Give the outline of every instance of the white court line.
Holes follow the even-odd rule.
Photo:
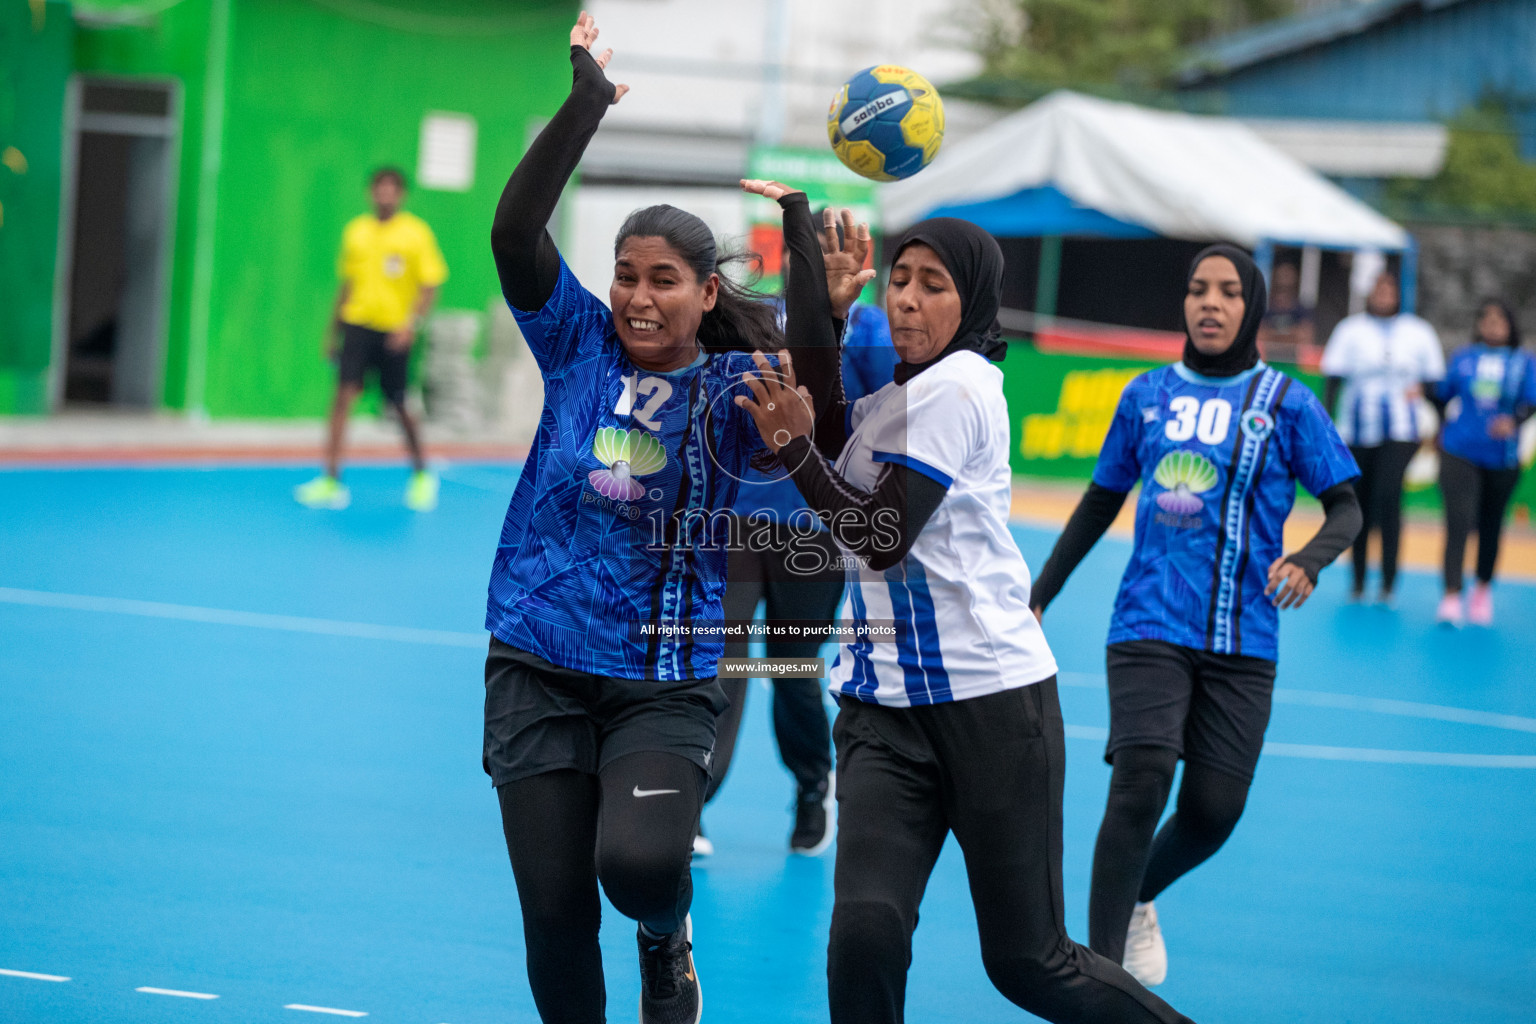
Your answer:
[[[1380,763],[1492,768],[1536,769],[1536,755],[1472,754],[1445,752],[1393,750],[1266,742],[1263,751],[1266,755],[1310,759]]]
[[[136,992],[202,1000],[211,1000],[219,998],[217,994],[212,994],[144,986],[136,988]]]
[[[1371,712],[1381,714],[1477,725],[1536,734],[1536,719],[1519,716],[1417,702],[1318,691],[1276,688],[1273,699],[1279,703]],[[1101,674],[1073,672],[1061,672],[1058,677],[1059,684],[1079,688],[1105,689],[1105,677]]]
[[[1276,688],[1274,700],[1284,703],[1318,707],[1327,707],[1484,726],[1522,732],[1536,733],[1536,719],[1518,716],[1401,700],[1365,697],[1317,691]]]
[[[368,1016],[366,1012],[316,1006],[303,1004],[287,1004],[282,1008],[287,1009],[356,1018]]]
[[[71,980],[69,977],[7,969],[0,969],[0,975],[52,982],[67,982]]]
[[[488,642],[484,634],[343,621],[309,617],[240,611],[156,602],[0,587],[0,603],[127,615],[302,633],[428,645],[483,649]]]
[[[1267,742],[1263,746],[1263,755],[1307,759],[1378,763],[1514,769],[1536,769],[1536,755],[1469,754],[1465,753],[1378,749]],[[1063,729],[1067,738],[1103,742],[1109,737],[1107,728],[1067,724]]]

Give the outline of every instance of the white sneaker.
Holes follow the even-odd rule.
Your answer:
[[[1122,967],[1146,988],[1161,984],[1165,980],[1167,972],[1167,954],[1153,902],[1136,904],[1129,924]]]
[[[700,832],[694,836],[692,848],[692,856],[696,858],[700,858],[712,856],[715,851],[712,841]]]

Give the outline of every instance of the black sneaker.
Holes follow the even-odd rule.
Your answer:
[[[795,808],[795,824],[790,840],[790,848],[793,853],[814,857],[827,849],[834,835],[829,812],[832,804],[833,792],[832,779],[830,775],[817,789],[800,790]]]
[[[641,1024],[698,1024],[702,1014],[701,992],[691,953],[691,916],[685,918],[684,926],[664,939],[651,939],[641,931],[637,933],[642,987],[639,1018]]]

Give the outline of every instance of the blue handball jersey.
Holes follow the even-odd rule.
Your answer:
[[[1313,496],[1360,475],[1359,469],[1322,406],[1309,389],[1263,363],[1232,378],[1203,378],[1180,363],[1145,373],[1126,385],[1094,473],[1096,484],[1124,493],[1140,482],[1133,551],[1117,596],[1107,642],[1151,639],[1220,654],[1239,654],[1273,660],[1277,657],[1278,613],[1265,593],[1269,565],[1283,553],[1282,527],[1293,505],[1298,480]]]
[[[1490,421],[1497,415],[1514,415],[1519,405],[1536,405],[1536,361],[1525,351],[1504,346],[1494,347],[1479,343],[1464,347],[1452,356],[1445,379],[1438,385],[1441,399],[1455,403],[1448,409],[1442,440],[1444,451],[1487,469],[1509,469],[1519,465],[1518,435],[1498,439],[1489,432]]]
[[[722,643],[644,637],[631,625],[666,620],[718,620],[727,571],[721,511],[729,510],[751,454],[763,445],[754,423],[731,399],[746,392],[740,374],[756,370],[749,353],[702,354],[691,366],[662,374],[638,368],[624,354],[607,307],[582,287],[562,260],[554,293],[537,313],[512,310],[545,379],[545,400],[538,431],[509,505],[491,572],[486,626],[500,640],[570,669],[625,678],[668,680],[714,677]]]

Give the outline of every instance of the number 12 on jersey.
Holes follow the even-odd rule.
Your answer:
[[[613,412],[619,416],[631,415],[636,422],[652,431],[660,431],[660,424],[652,418],[673,394],[672,384],[663,378],[655,376],[640,377],[637,373],[623,376],[624,386]],[[638,394],[646,396],[636,409],[635,402]]]

